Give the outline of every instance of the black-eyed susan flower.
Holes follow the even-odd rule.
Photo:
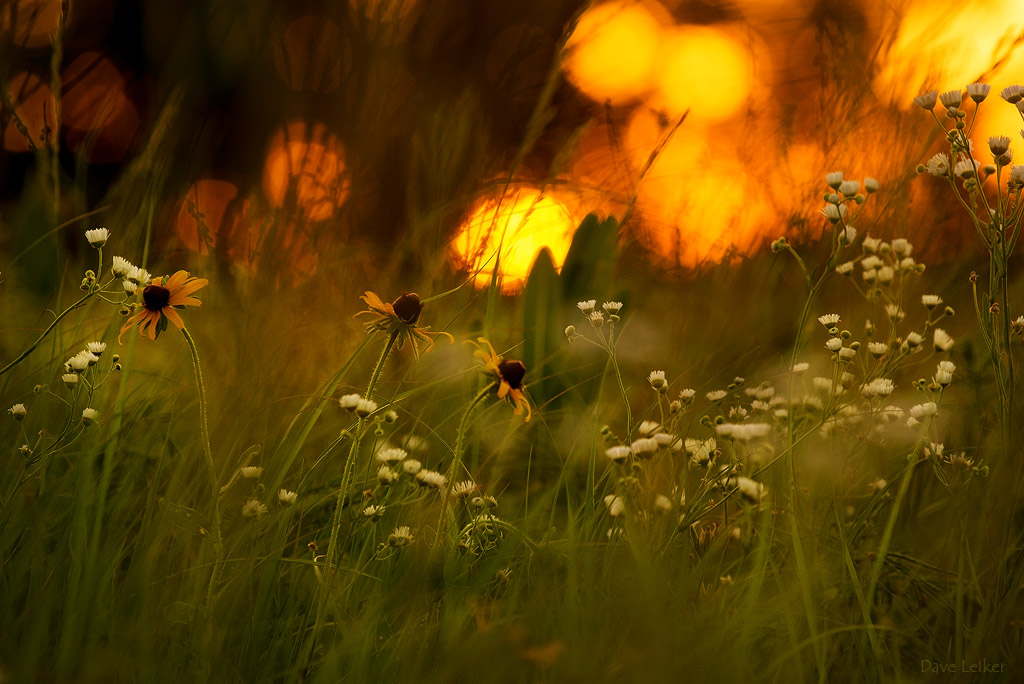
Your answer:
[[[417,357],[420,355],[418,341],[425,342],[427,346],[423,353],[428,353],[433,347],[435,337],[442,336],[447,337],[453,344],[454,338],[447,332],[433,332],[427,327],[422,327],[417,325],[424,304],[416,293],[405,293],[390,303],[386,303],[375,293],[368,291],[361,298],[368,305],[368,310],[360,312],[355,316],[367,315],[373,317],[364,324],[366,333],[383,332],[396,335],[396,347],[400,350],[406,340],[410,343]]]
[[[147,335],[152,341],[165,329],[168,320],[180,330],[184,329],[184,323],[176,310],[188,306],[200,306],[201,301],[190,295],[208,284],[208,280],[190,277],[190,273],[180,270],[165,280],[159,276],[143,289],[141,307],[136,313],[129,317],[120,330],[119,338],[137,323],[140,335]]]
[[[486,373],[494,378],[497,389],[497,394],[500,399],[507,399],[514,407],[514,415],[521,415],[526,409],[525,421],[529,421],[531,416],[531,407],[525,395],[525,388],[523,381],[526,371],[525,365],[519,360],[504,359],[496,353],[489,341],[481,337],[476,342],[468,341],[476,346],[478,350],[473,354],[482,361]]]

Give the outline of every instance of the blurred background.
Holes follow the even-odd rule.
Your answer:
[[[782,233],[811,250],[824,228],[819,213],[824,173],[840,169],[849,178],[875,177],[884,189],[867,204],[858,226],[881,238],[907,235],[924,261],[971,263],[974,235],[945,186],[914,170],[942,146],[930,117],[911,103],[915,94],[985,80],[997,91],[1024,73],[1023,18],[1016,0],[860,2],[856,0],[656,0],[473,2],[434,0],[260,1],[8,0],[0,11],[0,83],[4,84],[0,132],[0,246],[6,283],[29,296],[1,304],[9,321],[55,303],[59,284],[79,282],[65,267],[88,257],[81,231],[106,225],[115,234],[110,248],[157,273],[186,268],[210,278],[203,335],[218,367],[242,374],[269,353],[290,360],[276,380],[303,381],[335,363],[364,289],[390,300],[405,290],[429,294],[474,281],[426,321],[436,329],[456,325],[497,336],[507,347],[535,334],[511,297],[473,307],[492,280],[501,294],[517,294],[541,251],[557,274],[581,220],[589,213],[618,218],[612,238],[592,260],[608,258],[607,268],[576,273],[550,323],[560,331],[576,296],[644,297],[636,361],[708,368],[709,354],[729,354],[727,366],[745,352],[722,344],[756,328],[768,354],[786,345],[796,316],[750,301],[751,285],[788,299],[802,281],[765,248]],[[1020,130],[1019,113],[994,95],[980,109],[974,139]],[[23,345],[17,334],[0,342],[6,356]],[[964,274],[944,269],[935,291]]]

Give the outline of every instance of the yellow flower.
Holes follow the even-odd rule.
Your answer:
[[[120,344],[122,335],[138,323],[140,335],[148,336],[153,341],[165,328],[168,320],[180,330],[184,329],[184,323],[175,309],[187,306],[201,306],[201,301],[190,295],[208,284],[208,280],[190,277],[190,273],[180,270],[163,282],[163,278],[155,278],[142,292],[141,308],[126,321],[121,328],[119,336]]]
[[[386,303],[375,293],[368,291],[360,298],[368,305],[368,310],[360,312],[355,316],[369,315],[373,317],[364,324],[365,331],[369,334],[380,331],[389,334],[397,334],[396,346],[399,350],[407,339],[412,346],[415,354],[419,358],[418,340],[425,342],[427,346],[423,353],[428,353],[433,348],[434,342],[433,337],[444,336],[454,343],[454,338],[447,332],[431,332],[429,327],[421,327],[416,325],[424,305],[416,293],[405,293],[391,303]]]
[[[525,421],[529,421],[532,413],[530,405],[525,393],[525,386],[522,382],[526,372],[526,366],[519,360],[504,359],[496,353],[489,341],[480,336],[476,342],[467,341],[478,348],[473,354],[482,361],[486,373],[494,378],[497,384],[497,394],[500,399],[507,399],[514,407],[514,415],[521,415],[526,408]]]

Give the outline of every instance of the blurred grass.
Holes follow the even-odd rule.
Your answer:
[[[28,403],[27,435],[56,431],[71,413],[36,384],[61,392],[60,363],[88,341],[104,339],[126,367],[96,395],[101,424],[48,460],[35,478],[7,499],[22,466],[20,425],[1,415],[0,621],[0,673],[11,681],[448,681],[485,677],[495,681],[931,681],[920,661],[951,662],[958,637],[967,644],[963,657],[1009,663],[1012,674],[979,676],[978,681],[1010,681],[1019,676],[1023,613],[1019,597],[1001,606],[993,578],[1019,558],[1019,544],[1005,547],[1003,525],[1014,503],[1006,475],[1017,463],[993,444],[993,384],[971,322],[966,275],[986,262],[971,250],[928,271],[921,292],[938,292],[961,313],[947,328],[960,341],[953,354],[963,377],[945,400],[948,440],[985,457],[993,476],[954,506],[924,467],[912,472],[872,606],[862,599],[892,498],[864,493],[876,476],[897,481],[909,445],[895,441],[882,448],[834,439],[810,439],[799,454],[808,500],[800,517],[809,591],[819,619],[814,637],[807,622],[784,505],[757,511],[738,508],[741,542],[718,517],[676,533],[672,514],[614,540],[603,497],[617,485],[603,454],[602,425],[624,432],[622,409],[606,359],[597,350],[565,343],[565,325],[585,326],[575,306],[582,298],[625,302],[619,356],[630,401],[639,414],[655,415],[647,373],[664,368],[675,388],[718,389],[742,374],[750,385],[783,375],[800,307],[801,279],[782,258],[763,251],[686,274],[652,267],[650,255],[622,238],[617,220],[590,216],[581,225],[560,274],[542,251],[521,297],[465,288],[426,307],[421,323],[456,335],[417,364],[408,348],[390,355],[378,393],[398,411],[398,421],[366,439],[344,520],[342,571],[331,592],[328,629],[322,642],[309,644],[318,597],[312,542],[324,551],[346,447],[329,448],[350,422],[331,397],[364,390],[381,339],[367,341],[353,317],[367,288],[389,301],[403,292],[433,293],[455,288],[466,274],[451,274],[445,258],[447,239],[479,181],[494,170],[478,153],[491,139],[478,96],[469,88],[411,121],[408,176],[379,192],[386,202],[402,196],[407,234],[378,233],[373,213],[351,209],[364,233],[320,241],[317,271],[285,275],[283,262],[252,273],[169,247],[167,200],[178,196],[184,173],[176,158],[203,97],[175,89],[137,156],[99,204],[109,208],[51,234],[53,197],[34,181],[4,213],[3,255],[25,255],[3,266],[1,361],[13,357],[47,324],[38,311],[68,301],[94,256],[79,235],[85,228],[108,225],[115,234],[107,249],[158,271],[187,267],[211,279],[202,308],[186,311],[207,375],[214,454],[222,484],[243,464],[264,467],[260,481],[238,480],[223,497],[227,558],[222,585],[211,603],[205,601],[211,564],[209,490],[198,439],[196,394],[186,347],[172,328],[155,345],[132,334],[123,349],[113,343],[121,319],[92,302],[0,384],[3,404]],[[484,404],[471,431],[470,475],[500,501],[496,513],[516,526],[489,552],[429,554],[437,518],[433,501],[418,496],[371,524],[358,519],[372,452],[386,439],[398,444],[411,433],[426,439],[423,466],[442,471],[450,461],[461,411],[482,383],[464,341],[482,334],[526,363],[535,419],[522,425],[497,400]],[[857,319],[866,312],[839,280],[815,307]],[[384,560],[367,560],[395,525],[412,525],[417,542]],[[393,96],[386,92],[340,105],[378,141],[373,107]],[[522,161],[550,118],[548,91],[523,134]],[[268,516],[246,521],[239,511],[251,495],[271,506]],[[881,216],[874,227],[890,238],[908,226]],[[785,478],[771,468],[763,475],[771,492],[785,492]],[[76,176],[62,185],[79,199],[87,196],[86,179]],[[904,388],[931,367],[909,367],[897,384]],[[276,491],[297,489],[297,506],[279,506]],[[271,239],[261,247],[270,265],[284,247]],[[811,241],[800,251],[819,262],[826,247]],[[695,414],[684,433],[704,435]],[[292,217],[274,215],[272,230]]]

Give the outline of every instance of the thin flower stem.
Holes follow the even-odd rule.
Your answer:
[[[325,624],[327,612],[326,608],[328,595],[335,576],[335,558],[337,554],[338,538],[340,530],[345,497],[366,425],[365,418],[360,417],[352,434],[352,440],[338,489],[335,510],[332,518],[330,538],[324,560],[324,566],[326,570],[326,578],[320,583],[320,597],[318,602],[316,618],[311,638],[309,657],[319,639]],[[378,381],[387,358],[398,337],[399,331],[395,331],[390,334],[372,373],[367,387],[366,398],[371,400],[373,390]]]
[[[626,416],[626,434],[630,436],[632,429],[632,415],[628,396],[623,381],[620,369],[617,360],[617,355],[613,346],[609,345],[608,350],[612,366],[615,372],[617,382],[624,404]]]
[[[471,418],[478,405],[490,394],[494,391],[497,383],[493,381],[480,390],[471,401],[464,412],[459,424],[456,443],[453,454],[453,458],[448,470],[445,489],[441,504],[441,512],[437,532],[432,550],[432,555],[439,546],[443,531],[447,526],[444,521],[448,511],[448,505],[454,480],[462,460],[463,452],[465,448],[465,439]]]
[[[221,526],[220,501],[220,490],[216,468],[212,453],[208,423],[208,409],[198,350],[194,340],[187,328],[182,328],[182,332],[191,353],[197,385],[200,416],[201,439],[212,492],[212,511],[213,543],[216,556],[207,589],[206,603],[209,605],[224,565],[224,549]]]
[[[78,308],[104,288],[100,288],[96,290],[88,292],[58,315],[36,340],[16,358],[1,369],[0,370],[0,376],[13,368],[30,355],[47,336],[54,330],[58,323],[74,310]]]

